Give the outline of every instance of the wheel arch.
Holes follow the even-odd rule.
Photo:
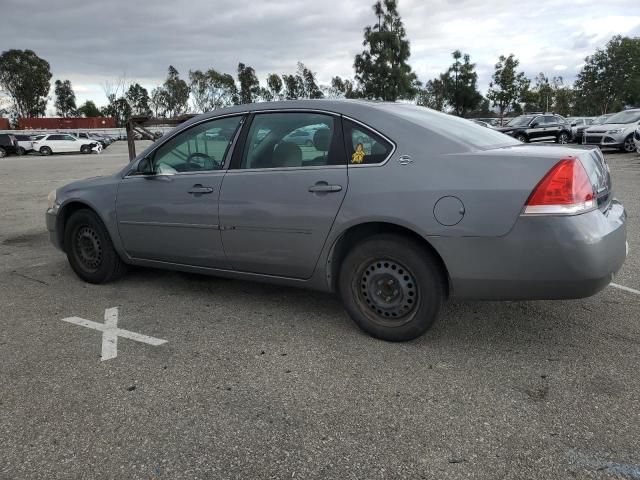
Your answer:
[[[438,263],[445,278],[446,290],[445,294],[448,296],[451,289],[451,281],[449,273],[443,258],[428,240],[410,228],[389,222],[379,221],[372,221],[351,226],[343,232],[334,243],[328,255],[326,272],[329,286],[332,291],[336,291],[340,267],[348,252],[360,241],[372,235],[384,233],[390,233],[408,237],[420,244]]]
[[[65,203],[61,206],[56,219],[56,236],[57,234],[59,244],[62,250],[66,253],[64,242],[65,232],[67,223],[70,217],[76,212],[83,209],[92,211],[106,225],[105,221],[97,210],[87,202],[80,200],[72,200]]]

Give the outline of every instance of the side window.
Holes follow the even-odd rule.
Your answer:
[[[539,117],[535,117],[533,121],[531,122],[531,126],[533,126],[534,124],[538,124],[534,128],[538,127],[542,127],[546,124],[545,120],[543,116],[537,116]]]
[[[52,141],[58,141],[63,139],[63,135],[50,135],[47,140]]]
[[[545,116],[545,124],[548,125],[557,125],[559,122],[559,120],[554,116]]]
[[[159,148],[154,154],[153,163],[154,172],[162,174],[173,174],[182,172],[205,171],[219,170],[223,167],[225,158],[243,116],[235,116],[227,117],[202,123],[182,132]]]
[[[76,141],[78,140],[74,137],[69,135],[65,135],[64,138],[64,140],[69,141]]]
[[[240,168],[244,169],[263,168],[289,168],[346,164],[339,144],[338,125],[336,118],[328,114],[293,112],[280,112],[278,113],[259,113],[255,115],[247,136]]]
[[[344,120],[345,138],[345,146],[348,158],[349,164],[353,165],[364,164],[379,164],[385,161],[393,150],[393,145],[379,135],[351,121]]]

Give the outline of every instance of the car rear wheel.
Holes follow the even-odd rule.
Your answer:
[[[557,143],[562,144],[568,144],[569,142],[569,135],[565,132],[561,132],[557,138]]]
[[[624,152],[629,153],[633,153],[636,149],[632,134],[625,139],[625,140],[621,149]]]
[[[42,147],[41,147],[39,151],[41,155],[47,156],[52,154],[52,152],[51,148],[44,146]]]
[[[347,255],[341,266],[339,281],[339,288],[343,303],[350,316],[360,328],[374,337],[389,341],[406,341],[414,339],[425,333],[437,317],[445,296],[445,278],[436,260],[421,245],[409,238],[393,234],[379,234],[355,246]]]
[[[5,149],[0,147],[0,158],[6,157],[7,155],[7,153]]]
[[[527,137],[523,134],[517,134],[515,138],[520,141],[524,143],[527,143],[528,141]]]
[[[115,250],[113,244],[106,228],[100,219],[93,211],[82,209],[72,214],[66,225],[64,233],[64,244],[68,260],[75,273],[84,281],[96,284],[105,283],[117,279],[125,273],[126,265]]]

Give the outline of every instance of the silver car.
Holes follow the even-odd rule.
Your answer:
[[[350,316],[363,330],[378,338],[395,341],[410,340],[423,334],[437,317],[445,298],[518,300],[579,298],[595,294],[607,285],[626,259],[626,212],[614,197],[608,168],[599,149],[553,145],[529,145],[469,121],[413,105],[356,101],[307,100],[238,106],[195,117],[156,142],[117,174],[72,183],[50,193],[46,222],[53,244],[66,252],[71,267],[84,282],[103,283],[121,276],[128,265],[148,266],[338,292]],[[293,132],[314,125],[313,146],[303,148],[285,139]]]
[[[636,148],[634,142],[633,136],[636,129],[640,123],[640,109],[630,109],[613,115],[609,118],[603,124],[590,127],[584,130],[582,143],[588,145],[597,145],[603,148],[616,148],[628,153],[633,152]]]

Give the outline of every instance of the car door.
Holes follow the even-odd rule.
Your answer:
[[[530,128],[527,131],[530,141],[540,141],[545,134],[545,121],[544,116],[536,116],[530,124]]]
[[[70,135],[64,135],[62,140],[61,145],[65,152],[80,152],[80,143],[77,138]]]
[[[234,154],[233,165],[225,176],[220,195],[220,220],[224,249],[232,268],[238,271],[305,279],[311,277],[320,254],[346,193],[348,180],[340,117],[332,114],[299,111],[256,113],[243,133],[243,148]],[[299,131],[313,131],[311,146],[301,146],[291,140]]]
[[[228,161],[227,157],[242,120],[242,114],[217,118],[198,123],[168,139],[140,161],[148,163],[146,167],[139,166],[124,178],[119,186],[116,203],[118,230],[125,250],[133,258],[212,268],[227,268],[227,263],[222,246],[218,216],[218,198],[222,181]]]
[[[545,121],[544,140],[555,140],[558,135],[563,127],[564,123],[559,120],[556,116],[552,115],[545,115]]]

